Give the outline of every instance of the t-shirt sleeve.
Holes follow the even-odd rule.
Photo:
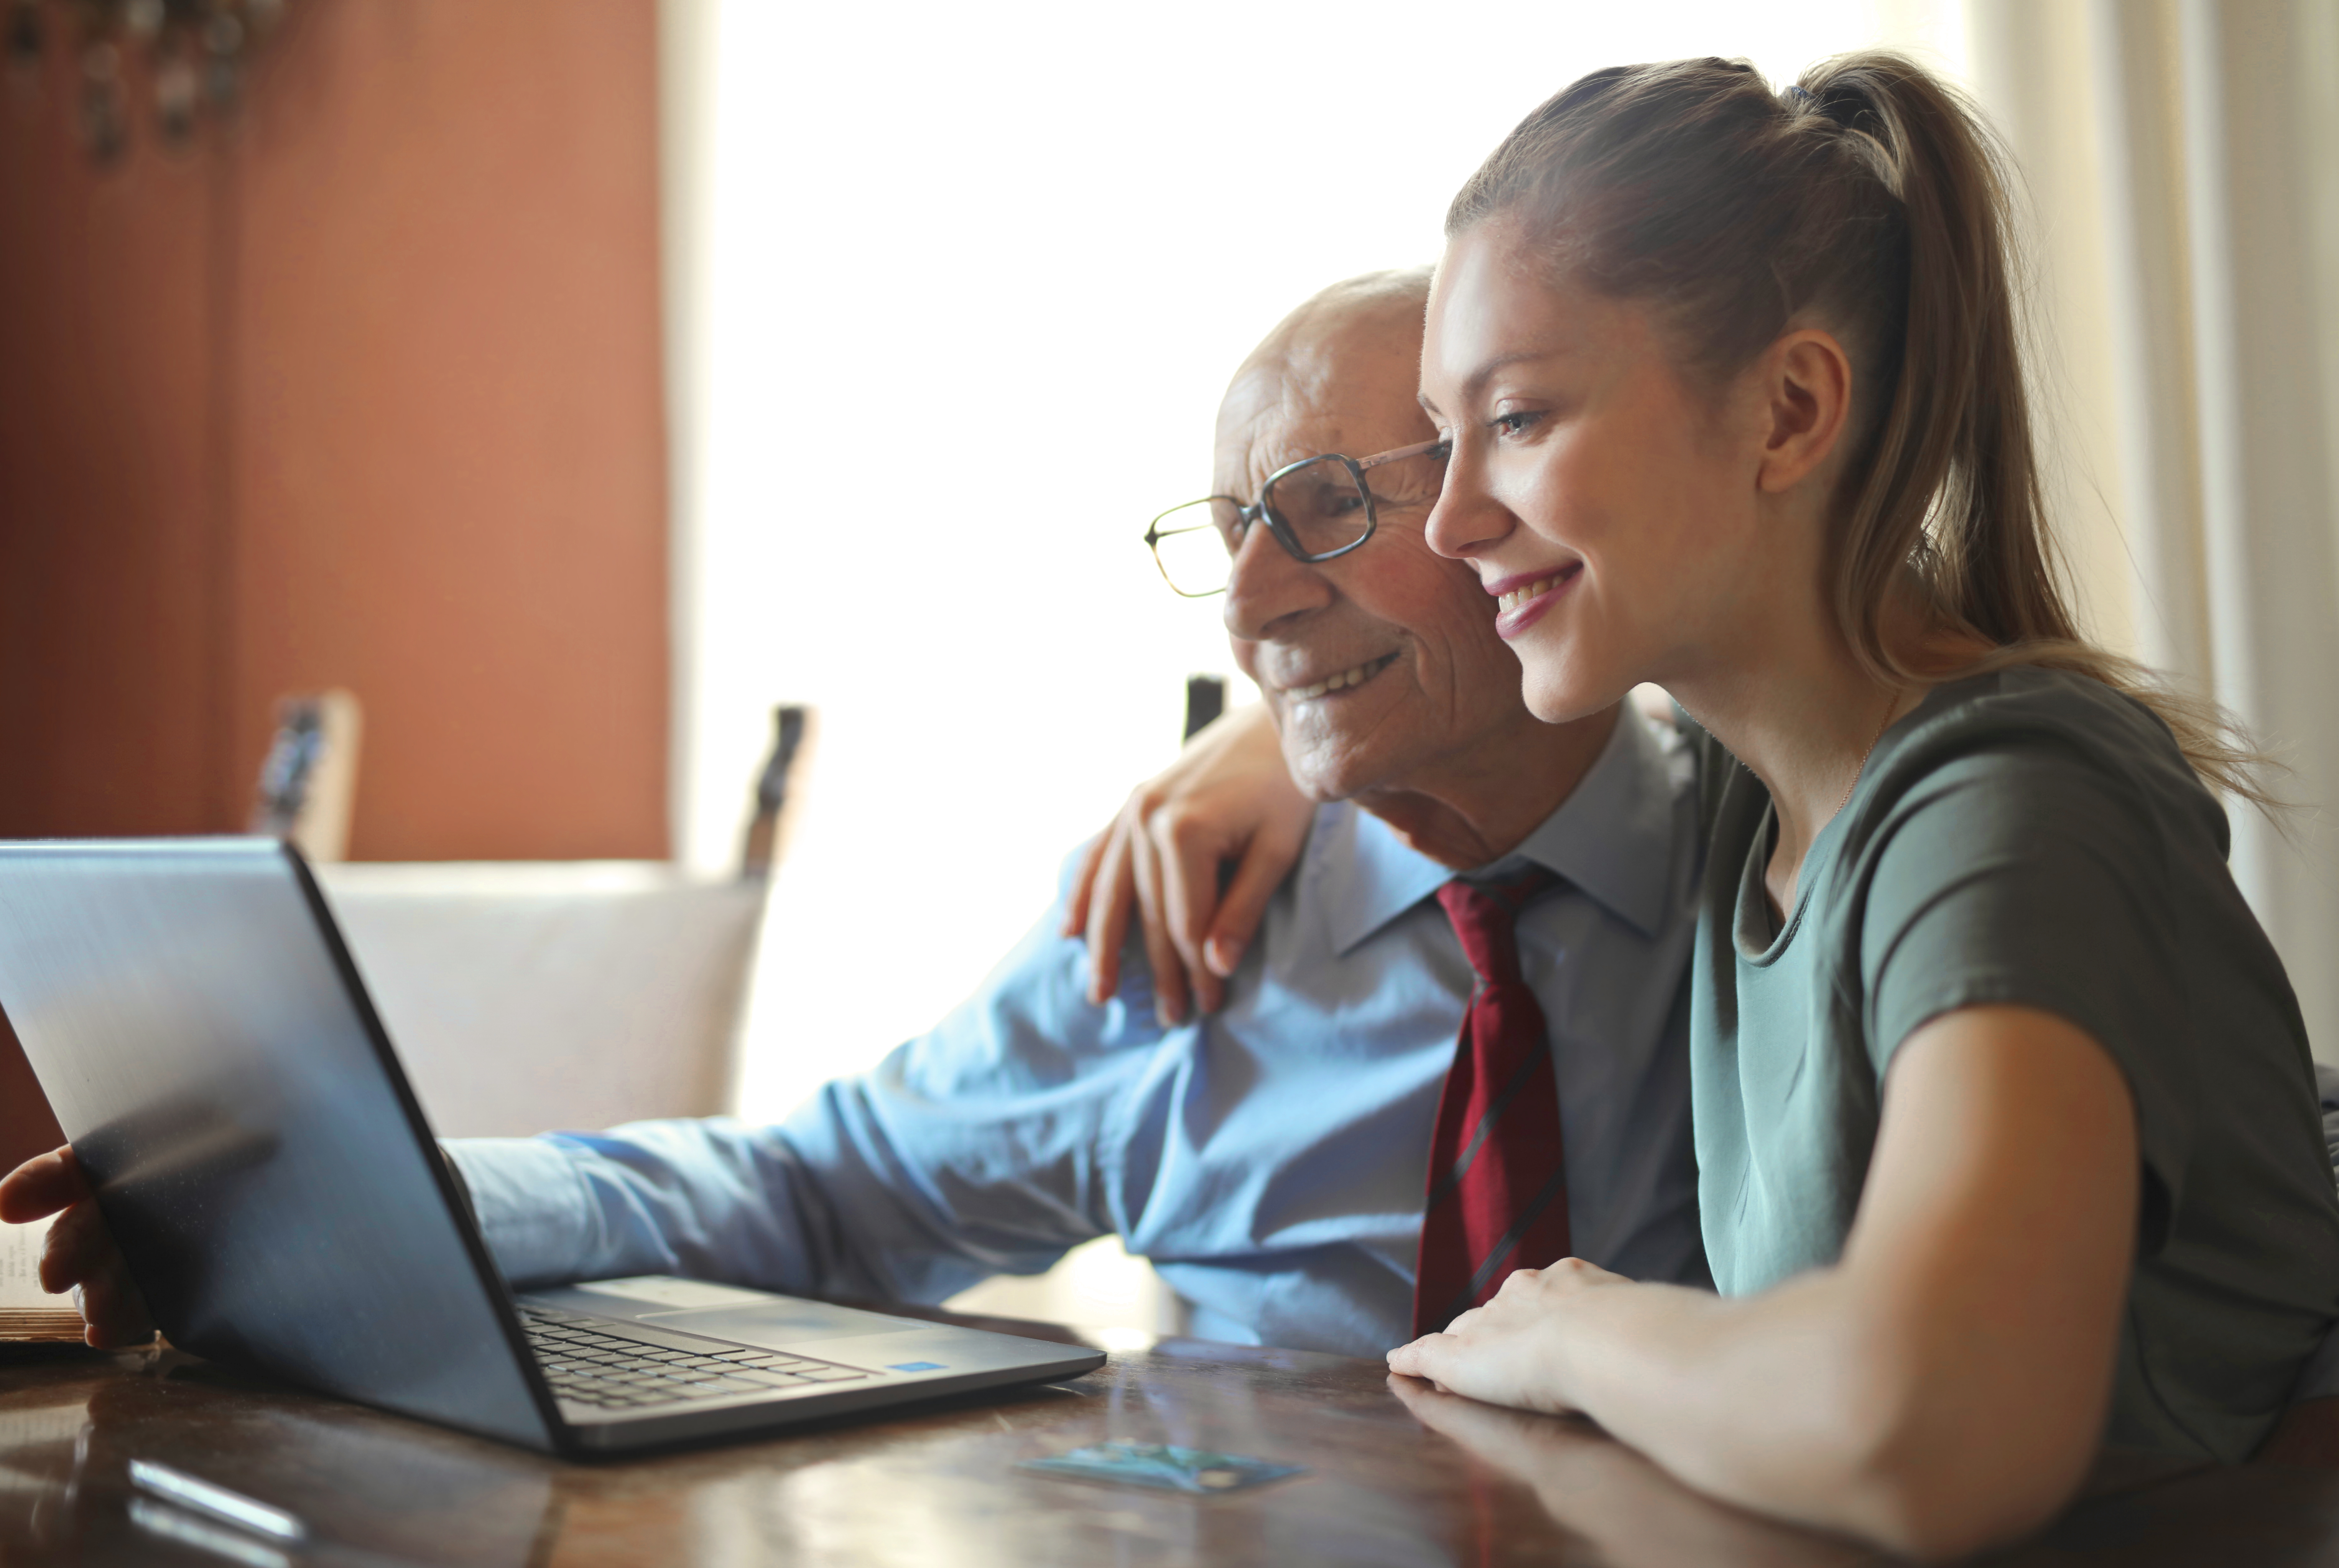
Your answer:
[[[2064,1018],[2097,1040],[2120,1069],[2133,1095],[2145,1174],[2142,1244],[2147,1254],[2161,1244],[2181,1193],[2194,1132],[2189,1029],[2172,877],[2164,846],[2137,793],[2058,746],[2042,745],[1962,756],[1931,771],[1900,800],[1870,843],[1860,939],[1867,1034],[1880,1079],[1908,1036],[1936,1017],[1965,1006],[2017,1004]]]

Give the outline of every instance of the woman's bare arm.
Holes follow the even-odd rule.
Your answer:
[[[1630,1284],[1576,1262],[1515,1277],[1492,1305],[1390,1356],[1391,1367],[1477,1398],[1533,1408],[1583,1411],[1691,1484],[1731,1501],[1802,1523],[1845,1530],[1920,1556],[1950,1555],[2015,1536],[2048,1518],[2079,1485],[2101,1435],[2133,1255],[2140,1187],[2133,1100],[2113,1060],[2087,1034],[2056,1016],[2020,1007],[1989,1007],[1945,1014],[1910,1038],[1889,1072],[1880,1132],[1857,1217],[1840,1262],[1752,1297],[1727,1300],[1678,1287]]]
[[[1063,934],[1086,936],[1091,968],[1091,999],[1100,1003],[1119,990],[1118,960],[1132,913],[1137,918],[1154,979],[1158,1011],[1164,1023],[1181,1022],[1190,1004],[1213,1012],[1275,890],[1298,858],[1315,807],[1289,779],[1274,725],[1262,703],[1232,711],[1196,735],[1171,766],[1134,791],[1105,833],[1091,845],[1067,906]],[[1222,868],[1231,862],[1235,871],[1221,887]]]

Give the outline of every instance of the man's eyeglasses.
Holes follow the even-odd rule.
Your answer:
[[[1233,561],[1252,523],[1264,522],[1281,548],[1300,562],[1313,564],[1334,559],[1362,546],[1377,529],[1383,510],[1427,512],[1439,497],[1446,459],[1446,442],[1432,440],[1358,459],[1333,453],[1285,465],[1268,477],[1252,505],[1216,494],[1170,509],[1154,518],[1144,537],[1167,583],[1184,597],[1208,597],[1226,590]]]

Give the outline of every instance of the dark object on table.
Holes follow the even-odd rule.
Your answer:
[[[740,873],[744,879],[767,877],[775,861],[785,814],[791,774],[808,732],[811,712],[805,705],[790,704],[775,708],[775,744],[755,786],[755,810],[743,846]]]
[[[352,811],[362,713],[357,698],[347,690],[334,689],[320,693],[289,695],[277,702],[277,732],[261,769],[249,832],[291,842],[312,863],[337,863],[345,857]]]
[[[1225,677],[1206,674],[1197,674],[1188,676],[1183,740],[1191,740],[1198,732],[1219,717],[1225,710],[1228,685]]]

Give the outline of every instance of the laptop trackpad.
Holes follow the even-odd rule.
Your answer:
[[[632,1315],[634,1321],[776,1350],[816,1341],[829,1341],[931,1326],[894,1317],[796,1298],[773,1297],[751,1305]]]

